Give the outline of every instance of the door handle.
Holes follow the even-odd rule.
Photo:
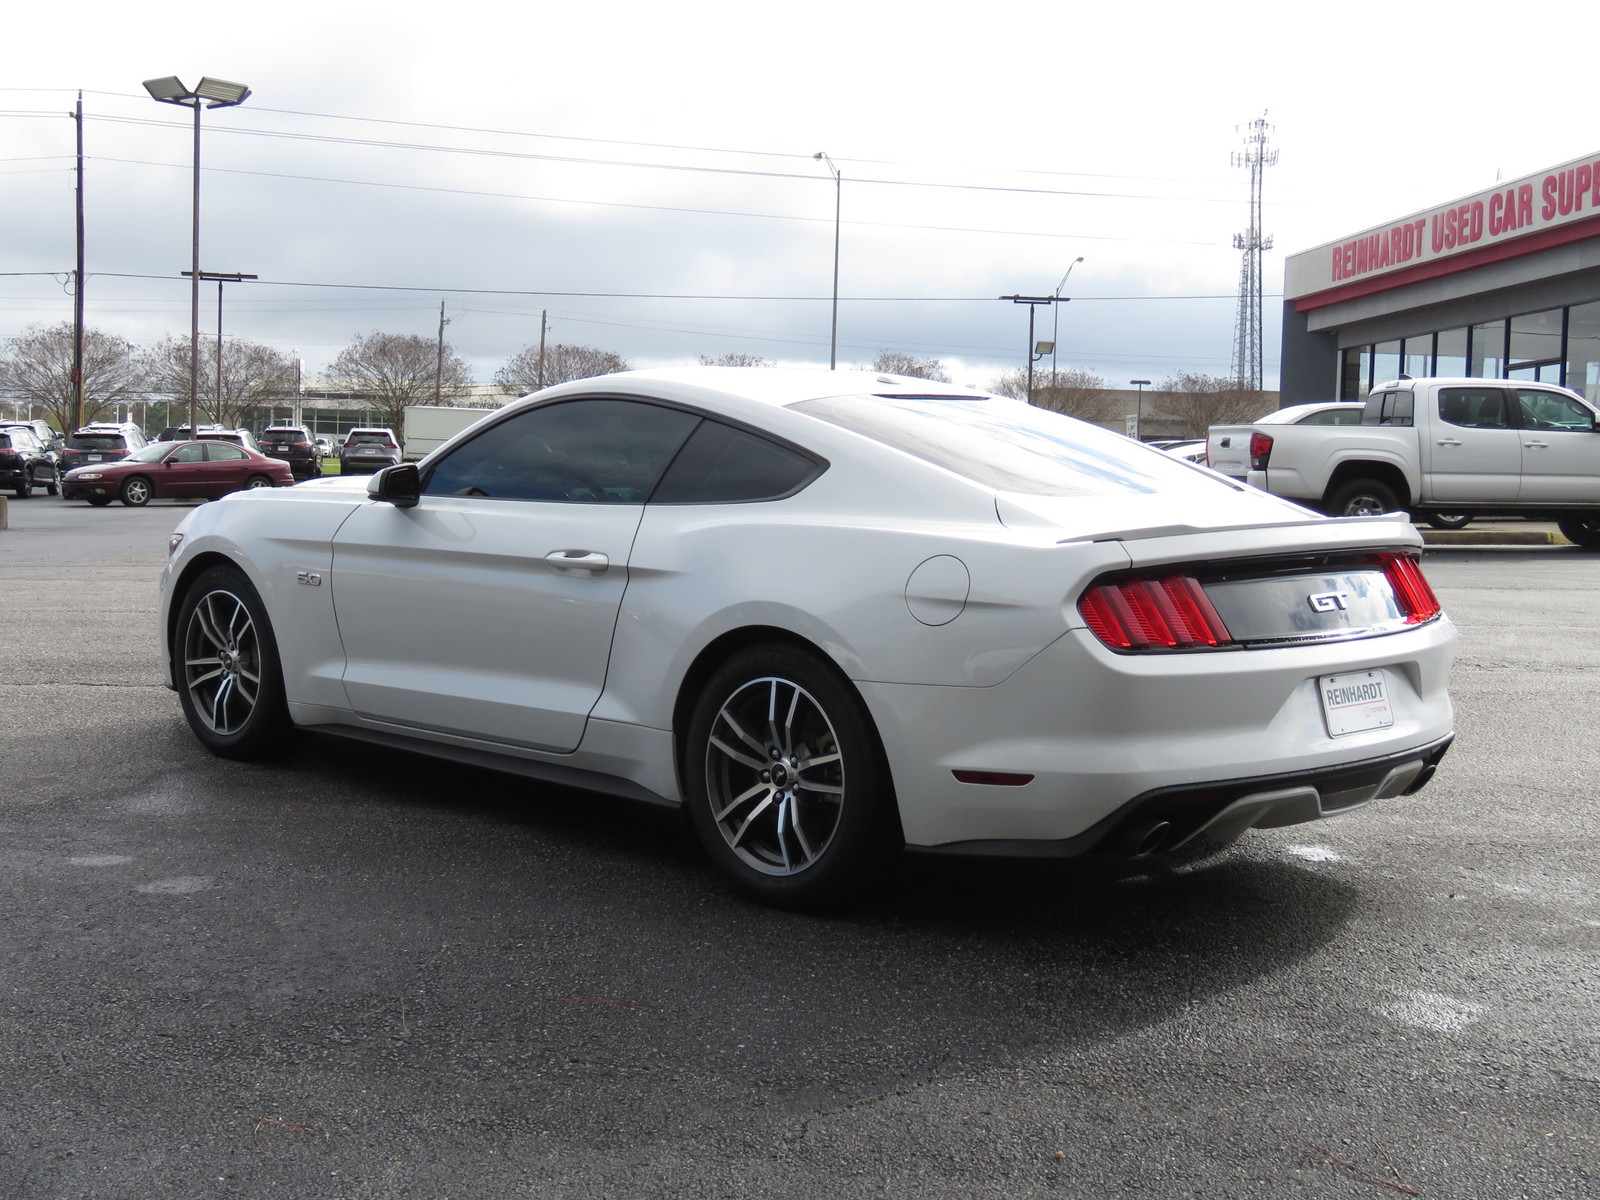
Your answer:
[[[1530,449],[1541,448],[1548,448],[1549,444],[1542,441],[1529,441],[1523,443],[1524,447]]]
[[[571,573],[598,575],[604,573],[609,568],[609,558],[604,553],[579,550],[557,550],[544,555],[544,561],[559,571]]]
[[[1442,446],[1459,446],[1462,444],[1458,439],[1447,437],[1438,440],[1436,444]]]

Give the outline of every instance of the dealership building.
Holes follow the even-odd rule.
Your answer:
[[[1283,404],[1364,397],[1372,385],[1403,376],[1470,376],[1554,382],[1600,403],[1600,154],[1595,154],[1384,224],[1286,259],[1280,384]]]

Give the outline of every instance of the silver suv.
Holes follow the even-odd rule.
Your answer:
[[[392,431],[385,427],[359,427],[349,430],[339,448],[338,457],[342,474],[372,473],[401,461],[401,450],[399,442]]]

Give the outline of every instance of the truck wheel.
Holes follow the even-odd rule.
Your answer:
[[[1367,479],[1356,479],[1342,486],[1334,492],[1327,506],[1329,515],[1346,517],[1376,515],[1394,512],[1401,508],[1397,498],[1389,487],[1375,480]]]
[[[1600,549],[1600,512],[1565,517],[1558,520],[1558,529],[1570,542],[1587,549]]]
[[[1456,514],[1428,513],[1423,518],[1430,527],[1439,530],[1458,530],[1466,527],[1472,519],[1471,514]]]

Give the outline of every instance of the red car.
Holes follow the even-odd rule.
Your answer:
[[[189,499],[214,499],[231,492],[249,488],[290,485],[295,481],[288,463],[230,443],[209,440],[153,443],[118,461],[86,465],[71,470],[62,477],[62,495],[68,499],[82,499],[95,506],[103,506],[118,498],[127,506],[142,506],[154,498]]]

